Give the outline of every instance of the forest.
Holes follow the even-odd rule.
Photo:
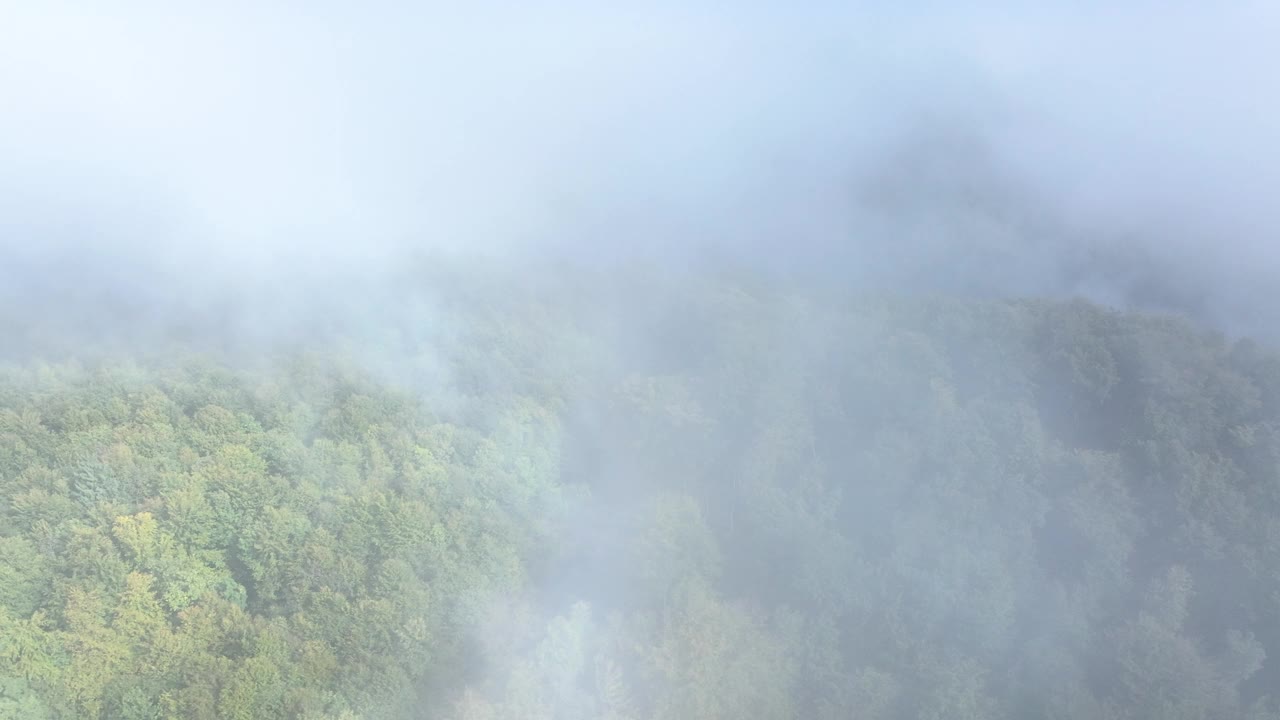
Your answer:
[[[444,265],[414,269],[378,295],[350,292],[247,339],[205,318],[197,329],[118,323],[111,332],[6,310],[0,404],[0,718],[461,720],[1210,719],[1280,719],[1280,353],[1175,316],[1123,312],[1081,300],[987,299],[856,291],[739,273],[600,268],[481,268]]]

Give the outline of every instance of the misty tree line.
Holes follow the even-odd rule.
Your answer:
[[[1231,342],[1176,319],[1123,314],[1084,303],[866,297],[723,276],[457,274],[442,271],[398,313],[364,316],[302,346],[256,362],[188,347],[25,357],[0,373],[0,718],[445,718],[449,720],[762,718],[1280,718],[1272,690],[1280,680],[1280,356],[1249,341]]]

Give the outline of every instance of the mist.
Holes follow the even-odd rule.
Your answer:
[[[1078,292],[1123,305],[1130,294],[1102,260],[1070,277],[1089,257],[1126,254],[1167,269],[1173,286],[1219,286],[1225,273],[1270,272],[1277,219],[1269,195],[1277,162],[1276,92],[1259,79],[1273,58],[1268,46],[1280,17],[1264,2],[1221,7],[1083,4],[1035,9],[989,2],[963,9],[923,2],[889,10],[843,4],[652,5],[614,11],[562,3],[518,10],[483,4],[467,11],[381,2],[361,7],[231,4],[195,9],[148,3],[7,5],[3,27],[4,246],[10,267],[60,254],[95,256],[93,276],[147,269],[163,277],[199,267],[198,288],[235,293],[245,283],[356,270],[377,274],[423,248],[500,254],[644,257],[680,264],[709,251],[767,266],[839,268],[847,277],[927,288],[977,287],[995,293]],[[1213,301],[1240,302],[1218,287]],[[1017,267],[1001,278],[992,266]]]
[[[1280,717],[1272,683],[1280,681],[1274,468],[1280,449],[1275,279],[1280,271],[1280,88],[1271,82],[1280,12],[1272,3],[834,3],[471,4],[74,2],[0,3],[0,469],[9,509],[0,515],[0,611],[0,709],[34,717],[204,717],[505,718],[1086,717]]]

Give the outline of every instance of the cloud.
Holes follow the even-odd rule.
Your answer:
[[[1271,270],[1279,218],[1270,197],[1280,160],[1280,91],[1265,82],[1280,14],[1268,3],[1073,3],[1031,7],[1013,3],[787,4],[779,2],[618,5],[481,3],[466,9],[394,2],[177,5],[146,2],[55,2],[10,3],[0,10],[0,88],[8,109],[0,118],[0,250],[28,266],[57,252],[94,255],[124,273],[143,265],[159,278],[196,277],[210,292],[359,270],[374,275],[416,249],[599,256],[646,254],[679,262],[700,252],[773,266],[838,268],[847,275],[943,289],[982,287],[999,292],[1070,292],[1120,273],[1097,273],[1089,282],[1063,281],[1086,256],[1105,256],[1120,243],[1131,257],[1157,256],[1197,283],[1216,283],[1236,263]]]

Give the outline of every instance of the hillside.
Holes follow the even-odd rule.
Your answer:
[[[1171,317],[1127,314],[1082,302],[862,296],[742,278],[563,272],[554,276],[436,272],[424,286],[353,308],[335,301],[279,343],[115,340],[99,350],[34,343],[36,323],[12,330],[0,401],[0,718],[450,718],[454,720],[952,718],[1280,718],[1280,664],[1280,569],[1280,355],[1247,340],[1232,342]]]

